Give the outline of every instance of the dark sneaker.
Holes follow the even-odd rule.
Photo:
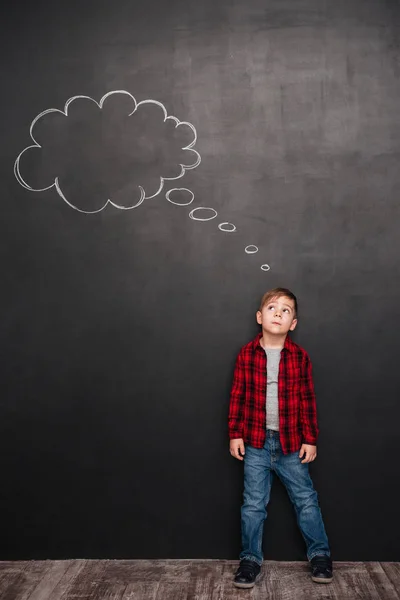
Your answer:
[[[254,587],[257,577],[260,572],[261,567],[254,561],[246,559],[241,559],[239,567],[235,575],[234,581],[234,585],[239,588],[250,588]]]
[[[318,555],[311,559],[311,565],[312,581],[320,583],[328,583],[332,582],[333,578],[332,570],[332,561],[330,557],[326,555]]]

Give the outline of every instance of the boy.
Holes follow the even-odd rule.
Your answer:
[[[286,288],[276,288],[264,294],[256,318],[262,330],[255,339],[242,348],[236,361],[230,400],[229,419],[230,452],[233,457],[244,462],[244,491],[241,511],[242,547],[240,564],[235,576],[234,585],[240,588],[252,588],[260,571],[263,559],[262,548],[263,527],[273,479],[275,472],[284,484],[296,511],[297,521],[307,547],[307,557],[311,564],[312,581],[323,583],[332,582],[332,565],[330,550],[318,502],[318,497],[309,474],[309,463],[315,460],[317,454],[316,445],[318,434],[317,415],[311,364],[308,354],[290,339],[288,332],[294,330],[297,324],[297,300],[294,294]]]

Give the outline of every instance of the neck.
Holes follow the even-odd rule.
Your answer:
[[[260,343],[263,348],[282,349],[284,346],[287,334],[281,335],[272,335],[264,331],[263,330],[263,335],[260,339]]]

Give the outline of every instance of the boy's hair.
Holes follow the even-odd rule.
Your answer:
[[[298,309],[298,305],[296,296],[288,289],[279,287],[280,288],[275,288],[265,293],[262,297],[259,310],[261,311],[265,304],[267,304],[274,298],[278,298],[284,296],[290,298],[294,303],[295,317],[297,317]]]

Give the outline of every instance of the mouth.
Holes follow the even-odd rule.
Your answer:
[[[279,322],[274,321],[274,322],[271,323],[274,325],[281,325],[281,323]]]

